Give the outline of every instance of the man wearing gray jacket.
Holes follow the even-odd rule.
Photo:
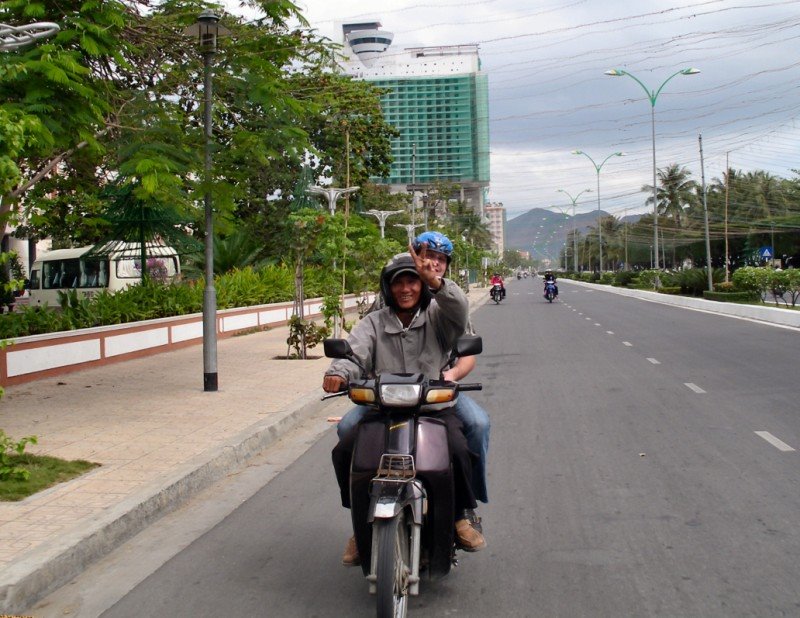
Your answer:
[[[388,306],[366,316],[353,330],[348,339],[353,352],[369,374],[394,373],[421,373],[429,378],[438,379],[459,336],[464,333],[468,318],[468,300],[456,282],[438,276],[425,259],[425,247],[418,253],[410,246],[410,253],[396,255],[382,271],[380,285]],[[477,507],[471,484],[472,460],[459,421],[450,408],[437,413],[437,417],[446,423],[453,462],[457,513]],[[331,454],[340,488],[343,506],[349,507],[349,471],[355,432],[351,432],[340,440]],[[332,362],[324,377],[323,388],[326,392],[336,392],[343,389],[349,381],[362,377],[360,369],[350,361],[339,359]],[[462,517],[455,524],[458,541],[466,550],[477,551],[485,547],[485,540],[466,517]],[[342,561],[345,565],[359,564],[355,541],[351,538]],[[434,295],[437,303],[430,303]]]

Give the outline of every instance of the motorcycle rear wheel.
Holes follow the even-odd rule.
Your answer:
[[[378,548],[376,589],[377,595],[377,618],[405,618],[408,608],[409,578],[411,572],[410,557],[411,553],[409,528],[406,522],[405,512],[401,513],[390,519],[375,519],[374,526]]]

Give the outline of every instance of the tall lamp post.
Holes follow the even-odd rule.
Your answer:
[[[577,258],[576,219],[575,206],[578,199],[583,193],[591,192],[592,190],[587,188],[581,191],[573,198],[570,193],[563,189],[558,189],[558,192],[561,192],[568,196],[568,197],[572,203],[573,211],[573,261],[574,271],[578,272]]]
[[[607,75],[617,77],[622,76],[626,76],[630,77],[640,85],[647,95],[651,105],[652,152],[653,167],[652,171],[653,175],[654,229],[655,267],[660,269],[658,254],[658,209],[657,186],[656,151],[655,134],[655,104],[660,93],[666,84],[675,77],[679,75],[693,75],[701,73],[698,69],[690,67],[678,71],[669,76],[656,90],[651,90],[640,80],[630,73],[622,69],[612,69],[604,72]]]
[[[325,196],[328,202],[329,210],[331,217],[335,214],[336,203],[341,196],[350,194],[358,190],[358,186],[344,188],[324,187],[314,185],[309,187],[306,189],[307,193],[312,194]]]
[[[393,224],[397,227],[403,228],[407,231],[408,243],[411,244],[415,236],[415,230],[420,227],[424,227],[424,224]]]
[[[310,194],[321,195],[327,198],[329,210],[331,216],[335,215],[336,204],[339,197],[348,195],[358,190],[360,187],[357,186],[344,188],[328,187],[323,187],[314,185],[307,188],[306,192]],[[338,337],[340,333],[339,317],[334,315],[334,322],[333,327],[334,333],[334,337]],[[337,262],[334,257],[333,264],[333,268],[335,272],[337,268]],[[344,313],[344,301],[342,301],[342,310]],[[345,269],[343,265],[343,278]]]
[[[580,150],[576,150],[571,153],[573,154],[586,156],[591,162],[595,168],[597,179],[597,188],[598,230],[599,260],[599,264],[600,272],[603,272],[602,232],[601,217],[600,192],[600,172],[604,164],[612,157],[621,157],[625,154],[621,152],[615,152],[609,155],[598,165],[592,157],[585,152]]]
[[[401,210],[385,211],[375,209],[370,209],[364,213],[377,217],[379,223],[381,234],[381,239],[385,238],[385,225],[386,221],[391,215],[398,214],[404,211]]]
[[[197,23],[185,29],[184,34],[197,36],[204,63],[204,111],[205,157],[204,163],[205,181],[204,211],[205,217],[205,284],[203,298],[203,340],[204,392],[218,391],[216,311],[217,298],[214,283],[213,255],[213,218],[211,189],[212,151],[212,62],[217,49],[217,38],[226,35],[231,31],[219,24],[220,17],[210,10],[205,10],[198,17]]]

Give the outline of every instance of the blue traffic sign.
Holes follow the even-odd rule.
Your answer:
[[[768,259],[772,258],[773,254],[773,252],[772,247],[766,246],[761,248],[758,251],[759,256],[764,259]]]

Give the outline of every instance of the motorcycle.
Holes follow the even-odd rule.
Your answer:
[[[377,596],[377,617],[405,617],[408,610],[408,596],[417,596],[423,575],[432,580],[444,577],[457,562],[454,526],[454,483],[446,427],[426,405],[454,402],[460,391],[481,390],[482,385],[428,379],[423,374],[383,374],[373,379],[363,379],[349,382],[347,391],[330,395],[325,398],[347,394],[354,403],[374,408],[359,424],[352,459],[350,477],[351,515],[363,573],[369,583],[369,592]],[[324,347],[326,357],[348,359],[365,371],[345,339],[326,339]],[[482,339],[477,336],[461,336],[450,359],[479,354],[482,350]]]
[[[493,284],[493,285],[490,291],[490,295],[492,299],[498,305],[502,299],[502,286],[499,284]]]
[[[551,303],[555,297],[555,292],[556,288],[555,286],[555,282],[551,281],[545,281],[545,291],[544,295],[547,300]]]

